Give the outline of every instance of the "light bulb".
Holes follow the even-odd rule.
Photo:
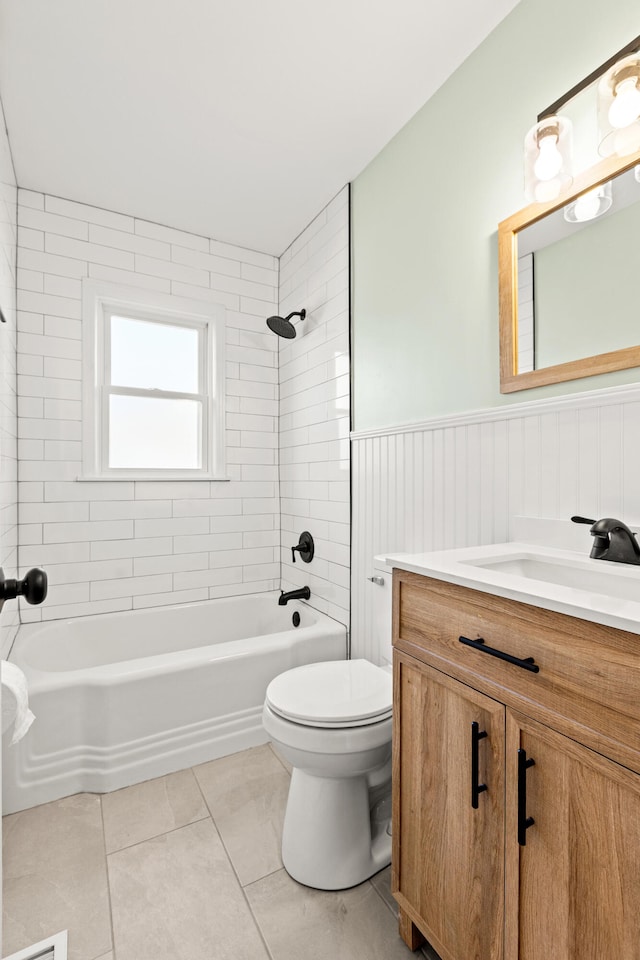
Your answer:
[[[542,181],[546,181],[554,179],[562,168],[563,161],[562,156],[557,146],[558,138],[556,134],[550,134],[541,138],[538,145],[539,153],[534,165],[534,173],[537,178]]]
[[[585,193],[564,208],[564,219],[570,223],[582,223],[600,217],[612,207],[613,199],[612,182],[607,182]]]
[[[597,189],[590,191],[579,198],[576,202],[574,208],[574,214],[576,222],[584,222],[593,219],[598,215],[601,206],[599,187]]]
[[[613,151],[618,157],[623,157],[633,153],[640,149],[640,124],[634,123],[623,128],[616,130],[613,134],[612,142],[613,146]]]
[[[546,181],[539,181],[536,185],[533,192],[533,198],[536,202],[543,203],[549,202],[556,199],[560,195],[563,185],[561,179],[556,178]]]
[[[624,79],[615,87],[614,98],[609,108],[608,115],[609,122],[612,127],[618,129],[628,126],[640,117],[640,91],[637,87],[637,77],[632,76]]]

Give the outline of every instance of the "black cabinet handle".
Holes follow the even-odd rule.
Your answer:
[[[471,725],[472,732],[471,735],[471,802],[472,808],[477,809],[479,805],[478,798],[480,793],[487,791],[487,784],[478,784],[479,774],[479,756],[478,747],[480,740],[486,738],[488,735],[486,731],[480,731],[478,722],[473,721]]]
[[[486,645],[484,639],[480,638],[474,640],[460,635],[459,642],[478,650],[534,673],[538,673],[540,668],[535,662],[533,657],[521,659],[492,647]]]
[[[535,761],[527,757],[526,751],[521,748],[518,751],[518,810],[517,823],[518,843],[521,847],[526,845],[526,830],[536,822],[533,817],[527,817],[526,809],[527,803],[526,797],[527,777],[526,770],[535,765]]]

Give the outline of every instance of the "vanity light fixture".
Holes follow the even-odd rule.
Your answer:
[[[580,223],[595,219],[601,216],[610,209],[613,199],[611,182],[609,181],[583,194],[574,201],[564,207],[563,215],[565,220],[570,223]]]
[[[524,150],[525,154],[525,191],[529,199],[538,202],[554,201],[572,182],[571,162],[572,150],[572,123],[565,117],[554,115],[545,117],[530,129],[525,138]]]
[[[634,175],[635,179],[639,184],[640,182],[640,164],[639,164],[635,166],[634,171]]]
[[[525,141],[525,192],[528,199],[537,202],[552,202],[573,183],[571,166],[572,142],[571,123],[559,113],[576,95],[597,83],[598,99],[599,152],[604,156],[626,156],[640,150],[640,36],[637,37],[602,64],[539,114],[536,125],[528,132]]]
[[[640,150],[640,54],[635,53],[619,60],[603,75],[598,84],[598,107],[599,151],[602,156],[618,155],[622,157]]]

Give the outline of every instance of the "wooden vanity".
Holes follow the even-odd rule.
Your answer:
[[[640,960],[640,635],[397,569],[394,573],[394,693],[392,890],[400,908],[400,934],[413,950],[426,938],[444,960]]]

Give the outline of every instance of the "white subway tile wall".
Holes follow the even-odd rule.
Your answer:
[[[97,208],[27,190],[18,190],[18,411],[21,566],[42,565],[49,573],[50,595],[43,607],[21,606],[22,621],[69,617],[275,589],[280,581],[278,458],[278,343],[265,327],[265,318],[278,310],[278,258]],[[81,469],[81,278],[109,280],[134,287],[223,304],[227,309],[227,482],[78,482]],[[15,523],[15,497],[13,508],[3,499],[2,558],[7,569],[13,570],[16,560],[9,555]],[[3,441],[7,428],[4,418],[15,406],[15,388],[6,401],[6,361],[3,355]],[[10,257],[15,227],[5,206],[1,233]],[[12,458],[2,460],[2,479],[15,482],[15,438]]]
[[[294,340],[279,339],[281,548],[283,590],[310,585],[312,605],[348,626],[350,601],[349,581],[350,561],[350,455],[349,294],[349,194],[346,186],[281,256],[280,263],[279,315],[306,308],[306,319],[294,318],[297,334]],[[291,548],[305,529],[313,534],[316,554],[310,564],[292,560]]]
[[[17,548],[18,538],[17,473],[16,320],[16,218],[17,188],[1,105],[0,106],[0,305],[7,323],[0,325],[0,563],[7,577],[16,577],[18,564]],[[0,615],[0,657],[7,657],[19,625],[18,603],[6,603]],[[37,283],[37,278],[30,278],[30,284]],[[36,366],[42,358],[36,357]]]
[[[505,408],[487,411],[474,422],[474,416],[441,420],[413,429],[373,432],[353,439],[353,488],[354,492],[352,597],[353,603],[352,656],[378,660],[372,621],[371,584],[367,578],[373,575],[373,557],[378,553],[419,552],[508,541],[514,516],[567,519],[576,514],[591,517],[614,516],[636,526],[640,519],[640,388],[632,386]],[[592,544],[585,527],[584,553],[587,557]]]

